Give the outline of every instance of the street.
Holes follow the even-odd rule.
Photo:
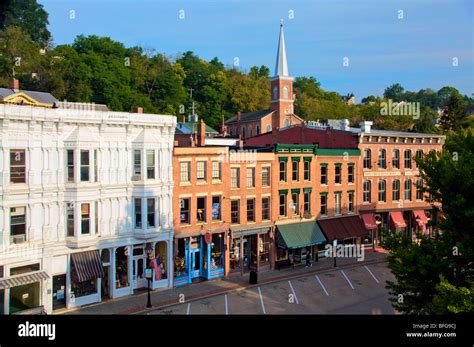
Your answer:
[[[200,314],[309,314],[392,314],[396,313],[388,299],[388,295],[385,285],[386,280],[392,280],[393,276],[388,269],[385,262],[342,269],[336,269],[322,273],[305,275],[300,277],[228,292],[228,293],[181,303],[175,305],[145,312],[148,314],[169,314],[173,315]]]

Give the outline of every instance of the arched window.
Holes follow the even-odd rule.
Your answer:
[[[249,137],[252,137],[252,128],[250,125],[248,129]]]
[[[245,137],[245,127],[242,127],[241,131],[242,133],[242,139],[246,138]]]
[[[278,98],[278,87],[275,86],[273,89],[273,100],[277,100]]]
[[[284,127],[289,127],[290,123],[289,125],[289,120],[287,119],[285,119],[284,123]]]
[[[400,169],[400,151],[398,149],[394,149],[392,153],[392,168]]]
[[[378,183],[378,201],[381,202],[386,202],[386,181],[384,180],[380,180]]]
[[[409,179],[405,181],[404,188],[404,200],[407,201],[411,201],[412,199],[412,181]]]
[[[289,99],[289,90],[287,86],[286,85],[283,89],[283,99]]]
[[[366,169],[370,169],[371,167],[371,150],[369,149],[365,149],[364,152],[363,168]]]
[[[370,203],[371,201],[371,181],[367,180],[363,182],[363,202],[366,203]]]
[[[412,155],[411,150],[407,149],[404,153],[404,168],[407,169],[411,169],[412,167]]]
[[[394,180],[392,184],[392,200],[395,201],[399,201],[400,199],[400,181],[398,180]]]
[[[381,149],[379,150],[378,159],[378,167],[381,169],[386,169],[386,151],[385,149]]]
[[[416,200],[423,200],[423,178],[422,180],[421,178],[416,181]]]
[[[272,130],[271,125],[267,125],[266,128],[266,132],[270,132]]]
[[[260,132],[260,127],[258,124],[256,127],[256,134],[257,136]]]

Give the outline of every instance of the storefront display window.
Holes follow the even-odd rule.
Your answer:
[[[13,313],[37,307],[39,306],[40,288],[40,283],[38,282],[29,284],[10,288],[10,313]]]
[[[223,266],[223,239],[222,234],[215,234],[212,236],[211,251],[211,259],[210,270],[214,270],[218,268],[222,268]]]
[[[269,234],[267,233],[265,234],[260,234],[259,237],[259,246],[258,244],[259,249],[260,263],[267,263],[271,260],[269,259],[270,249],[270,245]]]
[[[174,264],[174,276],[177,277],[186,276],[187,274],[186,263],[186,240],[184,239],[178,239],[175,259]]]
[[[155,247],[155,258],[150,262],[150,266],[155,270],[155,280],[167,279],[168,270],[167,257],[167,243],[163,241],[157,243]]]
[[[128,266],[128,247],[119,247],[116,251],[116,288],[129,287]]]
[[[239,238],[233,238],[230,250],[230,267],[231,271],[240,271],[241,269],[241,239]]]
[[[94,294],[98,293],[97,292],[97,281],[95,278],[90,280],[76,283],[72,282],[71,291],[74,297],[76,297],[76,298]]]
[[[288,253],[287,249],[278,247],[280,248],[277,248],[277,254],[276,261],[279,261],[288,259]]]

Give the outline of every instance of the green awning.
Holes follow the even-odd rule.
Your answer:
[[[304,161],[307,161],[311,162],[312,161],[312,157],[304,157]]]
[[[301,189],[299,188],[293,188],[292,190],[291,188],[291,193],[300,193]]]
[[[299,162],[300,161],[300,157],[293,157],[291,158],[293,162]]]
[[[287,162],[288,161],[288,157],[279,157],[279,161],[281,162],[284,161],[282,162]]]
[[[290,249],[306,247],[327,242],[318,224],[314,221],[309,222],[296,223],[279,225],[277,227],[278,230],[277,235],[277,243],[279,247]]]
[[[283,190],[279,190],[279,195],[287,195],[288,193],[288,189],[281,189]]]
[[[309,193],[312,192],[312,188],[303,188],[303,192],[305,193]]]

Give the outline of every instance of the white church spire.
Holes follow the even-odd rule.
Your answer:
[[[275,76],[288,76],[288,69],[286,51],[284,38],[283,27],[283,20],[281,20],[280,29],[279,41],[278,46],[277,56],[275,70]]]

